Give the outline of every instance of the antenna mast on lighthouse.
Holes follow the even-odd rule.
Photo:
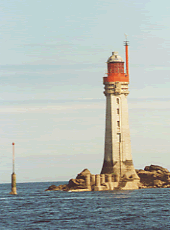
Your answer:
[[[128,35],[126,33],[125,35],[125,48],[126,62],[126,75],[129,76],[129,66],[128,55],[128,51],[129,41],[127,39]]]

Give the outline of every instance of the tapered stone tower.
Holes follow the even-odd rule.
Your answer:
[[[129,126],[128,117],[128,110],[127,97],[129,93],[128,89],[129,79],[128,56],[128,43],[126,40],[125,44],[126,62],[126,73],[124,73],[124,62],[122,58],[118,54],[118,52],[113,52],[111,58],[110,56],[107,62],[108,76],[103,78],[103,82],[105,86],[105,90],[104,93],[106,97],[106,118],[105,141],[105,146],[104,161],[102,169],[100,174],[112,174],[115,178],[118,183],[118,187],[124,186],[120,183],[123,181],[131,181],[130,184],[131,189],[136,188],[139,181],[139,177],[137,175],[133,164],[131,152],[131,146]],[[126,188],[129,189],[129,187]]]

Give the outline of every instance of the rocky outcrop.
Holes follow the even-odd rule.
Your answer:
[[[155,165],[145,166],[144,170],[141,169],[136,171],[140,179],[139,186],[140,190],[142,188],[170,188],[170,173],[167,169],[160,166]],[[67,191],[71,190],[72,191],[83,191],[88,190],[86,184],[86,179],[87,175],[88,175],[92,176],[89,170],[85,168],[82,172],[77,175],[76,179],[70,179],[68,183],[69,184],[60,185],[58,186],[52,185],[47,189],[44,191],[54,191],[58,190]],[[90,180],[90,184],[91,190],[94,190],[95,182],[92,180]],[[102,187],[106,186],[106,183],[100,185],[104,186]],[[102,189],[105,190],[109,190],[109,188],[105,188],[107,189]],[[130,178],[128,179],[132,179],[134,178]]]
[[[167,169],[160,166],[155,165],[145,166],[144,170],[136,170],[137,173],[140,179],[139,189],[140,188],[170,188],[170,173]]]
[[[90,174],[91,175],[90,171],[88,169],[84,169],[82,172],[77,175],[76,179],[70,179],[68,185],[68,186],[70,190],[74,189],[72,190],[77,189],[85,189],[86,187],[85,182],[85,178],[87,174]]]
[[[68,183],[68,184],[56,186],[54,185],[52,185],[47,189],[44,191],[49,191],[54,190],[52,191],[61,190],[66,191],[71,190],[86,189],[85,180],[86,175],[89,174],[91,175],[90,171],[88,169],[84,169],[82,172],[77,175],[76,179],[70,179]]]
[[[76,179],[81,179],[85,180],[86,175],[89,174],[91,175],[90,171],[88,169],[84,169],[82,172],[77,175]]]
[[[63,184],[65,185],[60,185],[58,186],[52,185],[48,187],[49,188],[44,191],[58,191],[56,190],[68,191],[69,189],[67,184]]]
[[[85,180],[83,179],[70,179],[68,185],[69,188],[76,188],[74,189],[78,188],[76,189],[80,188],[81,189],[85,187]]]

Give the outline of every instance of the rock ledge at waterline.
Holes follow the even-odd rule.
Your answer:
[[[84,191],[91,191],[112,190],[136,189],[151,188],[170,188],[170,173],[167,169],[157,165],[151,165],[145,167],[144,170],[140,169],[141,170],[136,170],[137,174],[141,181],[137,180],[136,179],[137,184],[136,188],[131,188],[131,182],[135,180],[135,178],[127,178],[126,176],[121,178],[120,182],[115,181],[114,174],[110,174],[92,175],[88,169],[84,169],[82,172],[77,175],[76,179],[70,179],[68,183],[69,184],[60,185],[58,186],[52,185],[45,191],[54,191],[58,190],[67,191],[73,191],[77,192]]]

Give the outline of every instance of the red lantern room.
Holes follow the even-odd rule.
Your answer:
[[[108,75],[107,77],[104,77],[104,83],[107,82],[129,82],[128,64],[128,46],[127,42],[125,42],[126,60],[126,73],[124,73],[124,62],[122,58],[118,55],[118,52],[113,52],[112,54],[107,61]]]

